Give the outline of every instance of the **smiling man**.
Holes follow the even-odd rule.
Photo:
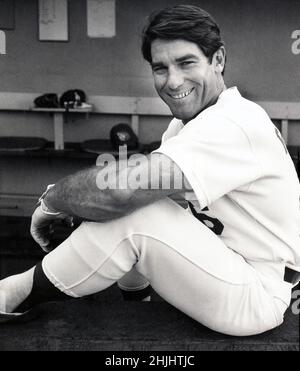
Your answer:
[[[225,54],[225,48],[222,46],[215,52],[210,61],[196,44],[192,42],[184,40],[173,40],[155,39],[151,46],[151,64],[153,72],[155,87],[159,95],[166,103],[175,117],[186,123],[196,116],[203,110],[216,102],[221,92],[226,89],[222,76],[222,72],[224,68]]]
[[[299,182],[291,159],[279,133],[264,110],[256,104],[243,98],[236,87],[226,88],[223,78],[226,56],[225,48],[217,24],[207,12],[195,6],[180,5],[153,13],[144,29],[142,50],[153,71],[155,87],[160,97],[169,106],[174,117],[162,138],[162,146],[134,167],[109,165],[105,170],[95,166],[61,180],[47,190],[32,217],[31,235],[46,252],[50,250],[49,230],[56,219],[76,216],[86,219],[62,244],[45,256],[41,264],[24,273],[0,281],[0,320],[6,321],[23,316],[22,307],[45,301],[84,296],[103,290],[119,280],[128,281],[133,268],[140,275],[135,275],[137,288],[144,288],[148,280],[161,297],[196,320],[212,329],[226,334],[244,336],[264,332],[281,324],[291,299],[291,289],[299,280],[300,261],[299,224]],[[119,179],[128,180],[133,173],[140,175],[139,187],[116,187]],[[168,197],[176,194],[184,196],[190,206],[185,210]],[[109,175],[106,188],[100,184],[104,170]]]

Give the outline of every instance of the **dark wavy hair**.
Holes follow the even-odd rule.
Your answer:
[[[151,45],[154,40],[159,38],[161,39],[168,40],[183,39],[197,44],[198,46],[211,63],[213,55],[224,43],[221,37],[219,27],[210,14],[197,6],[187,5],[179,5],[172,7],[168,7],[153,13],[149,16],[147,25],[143,28],[142,39],[142,52],[144,59],[150,63],[152,62],[151,49]]]

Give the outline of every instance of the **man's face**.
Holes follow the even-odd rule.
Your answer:
[[[152,62],[151,64],[154,78],[155,87],[159,95],[162,99],[169,107],[173,115],[185,123],[189,121],[204,109],[215,103],[219,95],[224,88],[224,83],[221,73],[223,69],[223,61],[220,66],[219,59],[215,55],[211,64],[209,60],[195,43],[180,39],[172,40],[157,39],[152,42],[151,48]]]

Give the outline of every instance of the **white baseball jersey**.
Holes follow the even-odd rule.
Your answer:
[[[192,203],[192,211],[199,213],[198,218],[219,235],[228,247],[244,257],[252,265],[267,262],[284,262],[293,269],[300,270],[300,242],[299,183],[295,168],[280,134],[264,110],[258,105],[242,97],[235,86],[222,92],[216,104],[206,109],[185,125],[178,119],[173,119],[162,138],[162,144],[156,152],[165,154],[177,164],[185,175],[194,192],[185,193],[185,198]]]

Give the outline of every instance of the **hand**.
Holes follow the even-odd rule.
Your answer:
[[[60,220],[66,225],[73,228],[73,218],[65,214],[60,214],[56,216],[54,215],[48,215],[43,212],[40,206],[35,209],[35,210],[32,216],[31,223],[30,231],[33,238],[43,250],[47,253],[54,249],[53,245],[51,243],[52,238],[54,231],[54,225],[55,221]]]

